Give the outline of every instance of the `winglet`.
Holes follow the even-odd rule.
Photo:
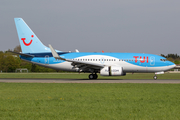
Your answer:
[[[60,57],[51,45],[49,43],[49,47],[51,51],[53,56],[55,59],[66,60],[66,59]]]
[[[78,53],[79,53],[79,50],[77,49],[74,50]]]

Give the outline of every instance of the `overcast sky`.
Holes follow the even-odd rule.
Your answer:
[[[43,43],[47,46],[50,44],[56,49],[63,51],[70,51],[74,52],[76,48],[81,52],[100,52],[103,50],[106,52],[133,52],[142,53],[163,54],[176,53],[180,55],[180,0],[51,0],[0,0],[0,51],[5,51],[9,49],[14,49],[19,43],[19,42],[14,22],[14,17],[21,17],[29,26]]]

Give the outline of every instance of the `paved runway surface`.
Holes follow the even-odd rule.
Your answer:
[[[179,84],[180,82],[180,80],[98,80],[100,79],[95,80],[81,79],[77,80],[79,79],[0,79],[0,82],[13,83],[168,83]]]

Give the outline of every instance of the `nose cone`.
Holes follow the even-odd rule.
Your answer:
[[[167,65],[168,64],[169,67],[170,65],[171,69],[177,66],[172,62],[168,61]]]

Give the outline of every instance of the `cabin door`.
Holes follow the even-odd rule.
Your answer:
[[[45,64],[49,64],[49,56],[47,54],[45,57]]]
[[[150,59],[150,65],[153,66],[155,65],[155,57],[151,56]]]

